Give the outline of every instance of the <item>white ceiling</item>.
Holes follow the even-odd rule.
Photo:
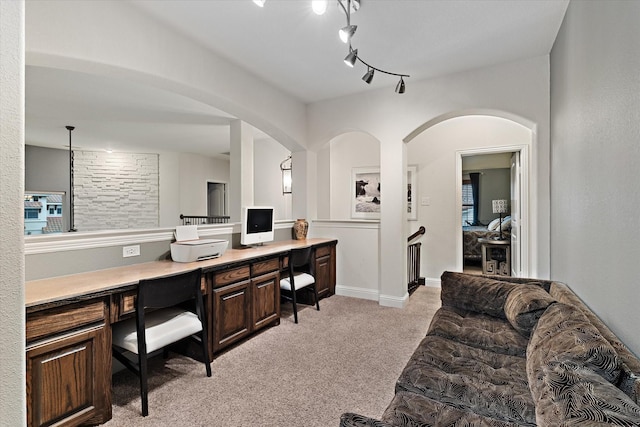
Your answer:
[[[363,60],[378,68],[412,76],[405,80],[407,93],[414,81],[550,53],[569,0],[363,0],[360,10],[352,15],[352,23],[359,27],[351,42]],[[257,76],[306,103],[386,87],[392,93],[398,78],[377,73],[369,86],[360,79],[367,70],[361,63],[353,69],[346,67],[342,61],[349,48],[338,39],[337,32],[347,21],[336,0],[330,0],[327,12],[320,17],[311,11],[311,0],[268,0],[262,9],[249,0],[131,0],[135,6],[232,62],[253,72]],[[61,147],[69,141],[64,125],[76,125],[73,142],[84,149],[108,148],[143,151],[176,150],[176,143],[185,151],[210,155],[228,151],[229,115],[197,101],[128,82],[33,67],[27,67],[26,136],[29,144]]]

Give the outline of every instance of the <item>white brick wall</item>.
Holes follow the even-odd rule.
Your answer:
[[[74,151],[74,218],[75,228],[81,231],[136,228],[156,228],[159,223],[159,163],[157,154],[118,153]]]

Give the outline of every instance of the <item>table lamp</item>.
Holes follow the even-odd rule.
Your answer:
[[[499,214],[500,222],[500,229],[499,240],[504,240],[502,232],[502,214],[508,212],[508,201],[504,199],[499,199],[497,200],[492,200],[492,204],[493,214],[497,213]]]

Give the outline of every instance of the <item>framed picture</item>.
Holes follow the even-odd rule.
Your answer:
[[[381,202],[380,189],[380,168],[368,167],[370,168],[353,168],[352,173],[351,192],[352,218],[376,219],[380,219],[380,206]]]
[[[417,199],[418,195],[416,181],[417,183],[417,166],[413,165],[407,166],[407,220],[417,220],[417,205],[418,207]]]

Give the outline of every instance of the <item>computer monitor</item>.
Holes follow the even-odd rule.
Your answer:
[[[242,208],[241,225],[241,245],[259,245],[274,240],[274,208],[265,206],[248,206]]]

